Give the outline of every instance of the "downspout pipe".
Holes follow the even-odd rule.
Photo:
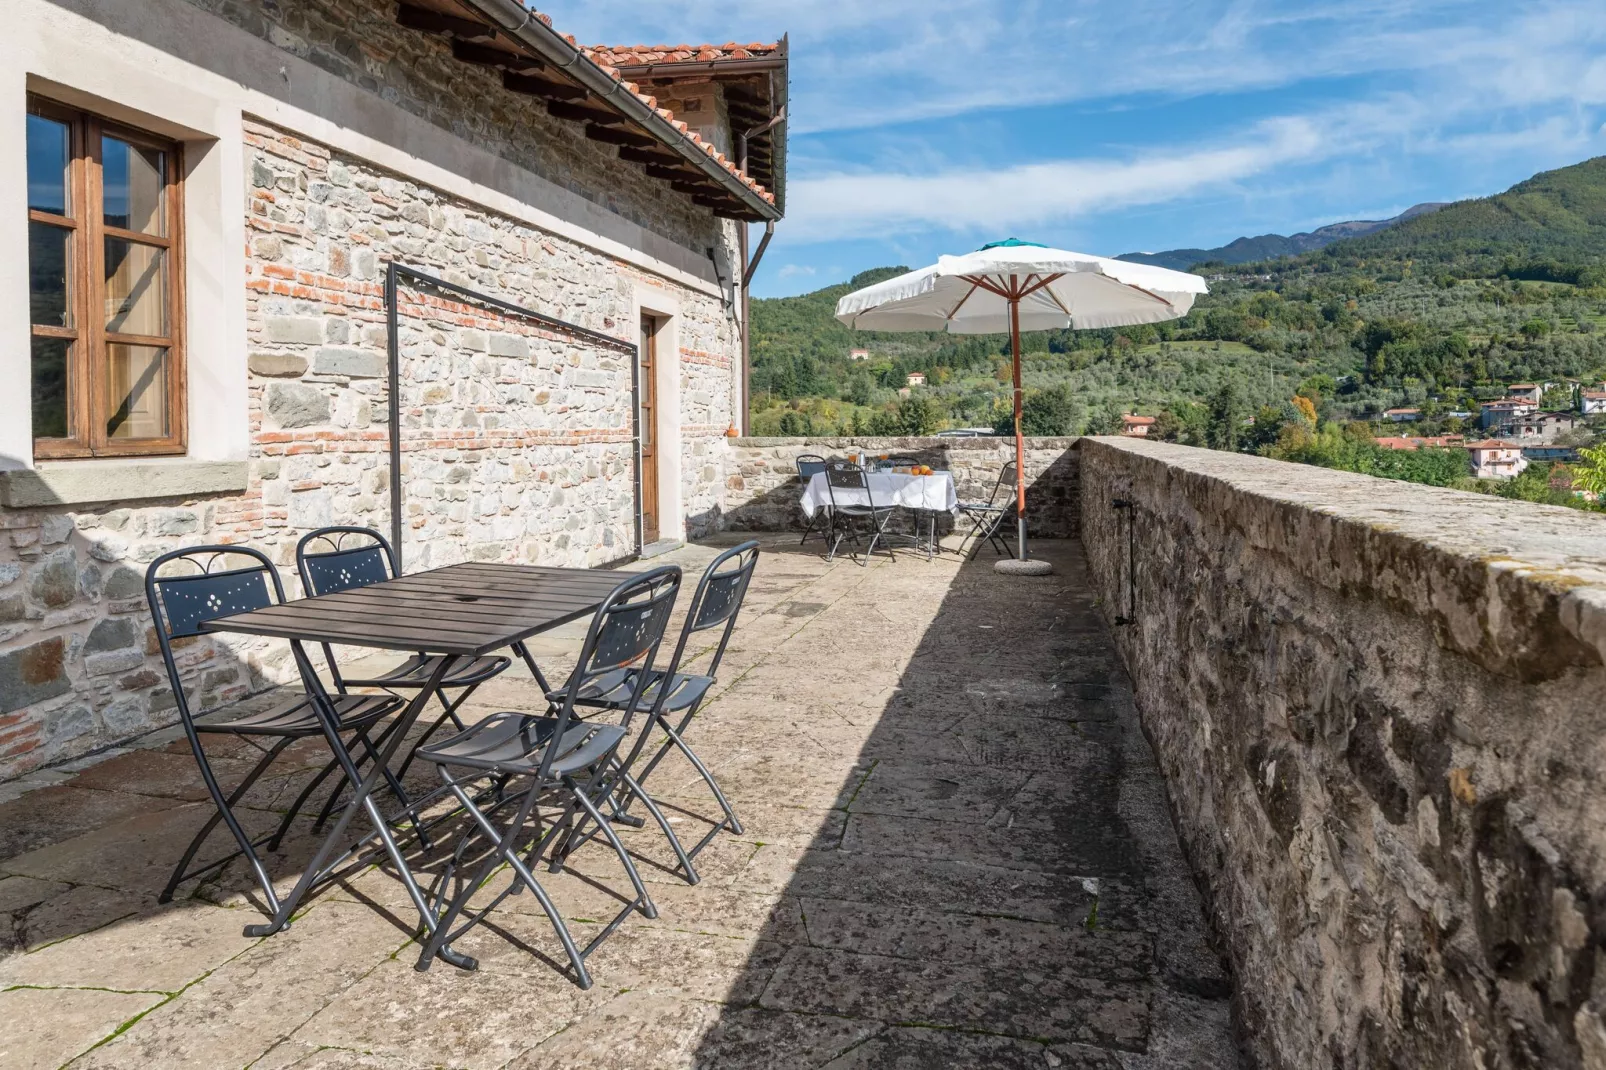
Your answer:
[[[579,49],[516,0],[460,0],[464,5],[480,12],[510,38],[517,40],[544,62],[557,69],[659,139],[667,147],[701,170],[765,221],[780,219],[780,211],[688,139],[679,129],[625,87],[623,81],[606,73]]]

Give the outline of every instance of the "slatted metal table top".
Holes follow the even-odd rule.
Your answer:
[[[451,655],[478,656],[504,648],[527,637],[591,614],[628,574],[615,571],[483,563],[459,563],[344,591],[294,601],[208,621],[205,629],[299,640]]]

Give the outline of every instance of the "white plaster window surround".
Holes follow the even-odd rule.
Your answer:
[[[0,143],[12,147],[13,166],[0,169],[0,240],[9,248],[27,250],[27,189],[22,160],[29,92],[183,144],[185,335],[188,441],[184,457],[34,461],[30,390],[27,256],[10,257],[0,264],[0,337],[8,338],[16,359],[0,360],[0,506],[43,507],[101,501],[238,492],[245,488],[249,444],[244,271],[243,151],[240,108],[203,91],[185,64],[57,11],[54,18],[36,17],[33,3],[11,12],[21,24],[0,41]]]

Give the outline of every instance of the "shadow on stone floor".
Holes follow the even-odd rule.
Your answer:
[[[1201,908],[1175,840],[1157,769],[1135,720],[1130,689],[1089,592],[1076,544],[1039,544],[1058,568],[1049,580],[1000,577],[984,560],[931,575],[948,586],[935,613],[892,583],[868,613],[792,639],[796,657],[848,670],[792,675],[784,707],[765,717],[748,706],[748,731],[780,740],[796,735],[855,757],[808,848],[797,855],[759,936],[759,947],[699,1045],[696,1065],[874,1067],[1237,1067],[1229,1019],[1230,981],[1207,939]],[[880,649],[904,671],[879,678],[864,651]]]
[[[591,959],[597,988],[582,994],[559,973],[551,931],[527,895],[512,898],[459,946],[482,959],[480,972],[412,971],[412,918],[396,881],[372,869],[319,894],[289,934],[242,941],[239,927],[260,916],[238,867],[162,909],[153,900],[193,829],[210,813],[183,740],[115,756],[78,772],[72,781],[0,805],[0,821],[29,827],[28,848],[0,864],[0,1010],[39,1021],[59,1065],[103,1037],[75,1066],[478,1067],[526,1070],[595,1065],[632,1068],[955,1067],[1236,1067],[1228,1010],[1229,981],[1208,946],[1200,907],[1175,842],[1160,782],[1073,544],[1039,544],[1059,570],[1046,582],[996,577],[989,552],[965,567],[950,558],[822,564],[818,542],[770,534],[716,694],[688,736],[717,772],[748,826],[742,836],[721,835],[698,860],[704,881],[689,887],[667,868],[668,852],[653,829],[628,836],[661,911],[657,921],[632,917]],[[628,885],[601,846],[577,856],[575,872],[542,877],[582,940]],[[327,755],[317,739],[294,746],[281,772],[247,797],[248,825],[271,821]],[[694,841],[714,808],[686,767],[667,766],[651,786]],[[303,824],[267,864],[282,889],[292,883],[318,841]],[[529,706],[530,682],[509,673],[478,695],[475,712]],[[567,632],[543,637],[536,656],[557,675],[578,643]],[[689,546],[676,557],[693,576],[717,550]]]

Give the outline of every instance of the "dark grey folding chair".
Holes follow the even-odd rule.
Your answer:
[[[600,808],[614,783],[641,801],[668,834],[669,822],[615,759],[642,699],[643,685],[665,633],[683,576],[678,566],[665,566],[625,578],[608,596],[594,616],[560,704],[545,714],[500,712],[417,752],[434,765],[471,820],[438,883],[437,905],[456,887],[416,965],[424,971],[444,948],[450,961],[474,969],[474,959],[451,950],[450,943],[477,924],[508,895],[530,888],[552,924],[582,989],[592,985],[584,960],[634,911],[656,918],[656,909],[627,851]],[[555,872],[565,860],[553,849],[568,842],[580,814],[592,821],[612,845],[634,889],[634,896],[582,951],[575,944],[555,905],[531,872],[548,853]],[[633,668],[641,670],[616,725],[577,718],[574,697],[587,691],[597,680]],[[497,867],[510,865],[515,878],[485,905],[465,915],[468,903]],[[483,855],[472,876],[464,877],[468,848],[484,843]],[[468,787],[485,778],[497,785],[496,793],[475,799]],[[544,822],[537,808],[544,801],[561,808],[559,815]],[[499,811],[514,810],[502,828],[493,820]],[[533,843],[526,844],[525,828],[533,820]]]
[[[989,541],[1001,556],[1014,556],[1006,540],[1000,537],[999,529],[1005,519],[1014,515],[1016,504],[1017,470],[1016,462],[1012,460],[1004,464],[988,499],[984,502],[960,502],[956,507],[960,514],[971,521],[971,530],[965,534],[957,551],[962,556],[967,556],[966,549],[967,543],[972,547],[968,556],[973,557],[978,553],[983,541]]]
[[[277,572],[266,555],[248,547],[211,545],[182,549],[163,554],[152,562],[146,573],[146,592],[158,644],[183,728],[217,811],[190,842],[158,900],[168,903],[180,883],[212,871],[244,854],[266,900],[269,915],[277,913],[279,904],[256,848],[279,841],[307,795],[297,800],[273,834],[253,840],[244,831],[232,809],[285,748],[297,740],[326,734],[315,700],[306,692],[261,711],[241,713],[221,720],[197,721],[192,712],[172,650],[172,641],[200,635],[207,620],[284,602],[284,592]],[[396,696],[332,695],[333,714],[340,732],[350,732],[368,761],[378,758],[368,732],[382,718],[399,709],[403,703]],[[240,737],[262,752],[261,758],[229,795],[223,794],[200,741],[203,734]],[[187,869],[199,849],[220,821],[226,824],[239,849],[192,871]],[[312,669],[298,653],[296,662],[305,682]],[[390,789],[405,801],[399,782],[391,776]],[[244,567],[222,567],[232,558],[245,558]],[[272,743],[266,747],[254,741],[260,738]]]
[[[832,560],[844,539],[860,546],[861,527],[870,538],[861,564],[867,565],[878,543],[886,537],[888,523],[893,513],[893,507],[876,507],[865,469],[848,462],[832,461],[827,463],[826,478],[832,513],[832,541],[826,560]],[[839,491],[862,491],[865,501],[861,504],[855,500],[840,503],[836,497]],[[885,551],[892,556],[889,548]]]
[[[296,565],[305,591],[311,596],[333,593],[388,580],[397,574],[394,552],[388,541],[376,530],[361,527],[333,526],[312,531],[297,542]],[[444,712],[426,728],[396,773],[404,777],[418,748],[449,720],[459,731],[465,727],[457,711],[481,684],[507,669],[512,660],[504,656],[482,656],[456,664],[434,692]],[[443,658],[419,652],[380,676],[360,679],[344,679],[329,644],[323,644],[324,655],[337,689],[344,691],[352,687],[375,687],[393,691],[415,691],[427,687]],[[338,791],[320,815],[319,824],[328,818]],[[529,658],[522,644],[515,645],[516,652]],[[446,690],[459,691],[455,698],[449,699]],[[536,680],[545,683],[536,669]],[[317,780],[308,789],[316,789]]]
[[[819,455],[803,454],[796,457],[796,465],[799,479],[805,490],[813,476],[826,470],[827,460]],[[799,545],[805,543],[818,524],[822,539],[829,537],[830,527],[830,512],[828,507],[821,507],[813,517],[808,518]]]
[[[908,467],[918,465],[922,463],[918,458],[912,455],[890,455],[883,463],[890,467]]]
[[[669,827],[664,828],[688,884],[699,883],[693,860],[725,828],[740,836],[743,826],[709,769],[683,737],[714,683],[759,557],[759,543],[753,539],[722,552],[706,568],[688,609],[679,640],[665,668],[647,670],[639,702],[647,711],[644,725],[628,755],[618,765],[630,774],[658,728],[666,737],[638,774],[634,774],[635,787],[639,789],[670,751],[678,750],[702,777],[724,814],[689,852]],[[591,680],[575,698],[576,705],[624,711],[642,683],[643,670],[631,666]],[[704,673],[694,674],[680,672],[694,635],[722,626],[720,637]],[[627,813],[633,793],[615,786],[612,820],[640,827],[645,822]],[[571,851],[596,834],[579,829],[559,851]],[[557,705],[567,700],[566,691],[548,697]],[[680,715],[673,725],[670,714]]]

